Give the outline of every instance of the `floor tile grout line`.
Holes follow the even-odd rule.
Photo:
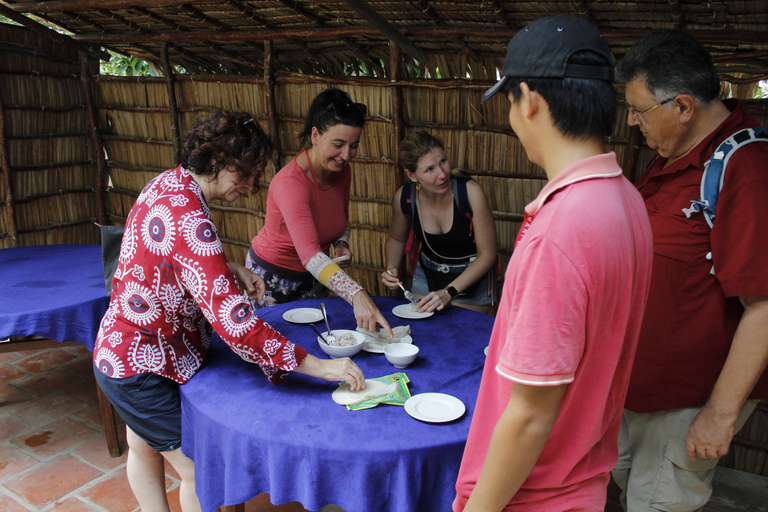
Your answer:
[[[0,493],[1,493],[15,501],[19,504],[30,510],[34,512],[38,511],[37,507],[36,507],[23,498],[19,496],[14,493],[9,489],[5,487],[5,485],[0,484]]]

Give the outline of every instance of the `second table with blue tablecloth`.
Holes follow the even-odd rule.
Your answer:
[[[100,321],[108,306],[108,301],[102,267],[101,247],[97,245],[45,245],[0,249],[0,281],[3,289],[0,298],[0,337],[37,335],[58,342],[70,341],[80,343],[92,351]]]
[[[413,343],[421,349],[415,362],[403,370],[394,368],[382,354],[361,352],[353,357],[368,379],[403,371],[410,380],[411,395],[431,392],[446,393],[460,399],[468,409],[461,418],[445,423],[425,423],[408,415],[403,406],[381,405],[369,410],[351,411],[333,401],[330,395],[339,385],[293,373],[280,386],[271,385],[258,368],[240,359],[215,335],[206,363],[190,381],[182,386],[182,451],[195,461],[196,489],[205,512],[244,502],[261,493],[269,493],[274,505],[296,500],[309,510],[317,510],[328,504],[336,504],[348,512],[424,512],[449,510],[455,494],[454,488],[485,361],[484,350],[490,337],[494,318],[454,306],[425,319],[400,319],[390,311],[404,301],[387,297],[374,297],[374,301],[392,326],[410,324]],[[295,308],[317,308],[320,301],[313,299],[270,307],[257,313],[270,325],[317,357],[327,358],[318,345],[316,333],[307,325],[290,323],[282,318],[285,312]],[[337,297],[323,300],[328,310],[332,329],[355,329],[352,307]]]

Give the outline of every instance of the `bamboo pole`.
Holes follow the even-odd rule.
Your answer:
[[[108,224],[107,208],[108,209],[105,192],[106,187],[107,169],[105,164],[104,149],[100,135],[99,120],[95,105],[89,70],[89,58],[87,52],[79,51],[80,65],[80,75],[91,134],[92,152],[96,165],[97,171],[95,188],[97,216],[99,224]]]
[[[91,50],[88,46],[76,41],[72,37],[60,34],[54,30],[47,27],[22,14],[13,8],[17,6],[0,3],[0,15],[4,16],[38,34],[53,40],[57,43],[65,46],[90,53],[96,57],[106,60],[110,60],[110,55],[106,52],[102,50]]]
[[[77,225],[90,224],[94,223],[98,219],[92,218],[81,220],[61,223],[57,223],[44,226],[41,226],[19,230],[19,234],[24,234],[40,232],[44,231],[48,231],[61,228],[77,226]]]
[[[400,54],[399,47],[394,42],[390,42],[390,56],[389,75],[390,81],[393,85],[391,97],[392,105],[393,143],[393,156],[395,171],[395,189],[399,188],[403,183],[403,177],[400,171],[400,151],[401,143],[405,136],[404,123],[403,98],[402,87],[398,85],[399,73]]]
[[[0,89],[0,167],[2,167],[2,176],[5,189],[5,199],[6,215],[9,232],[12,247],[18,247],[19,243],[19,235],[15,210],[12,173],[6,126],[5,111],[2,91]]]
[[[90,186],[85,188],[73,189],[63,189],[55,191],[31,195],[15,200],[15,204],[24,204],[33,202],[37,200],[62,195],[66,195],[88,193],[93,193],[94,189]]]
[[[234,41],[253,41],[299,39],[309,40],[318,39],[340,39],[345,36],[356,37],[370,36],[371,28],[367,26],[346,26],[338,28],[313,28],[215,32],[190,31],[184,32],[146,34],[142,33],[109,34],[103,33],[72,36],[75,41],[103,44],[115,43],[205,41],[229,42]],[[451,26],[440,27],[428,26],[404,28],[398,32],[404,37],[432,38],[430,37],[455,37],[507,43],[519,30],[501,27]],[[702,30],[687,31],[703,44],[716,43],[755,43],[764,44],[768,43],[768,33],[758,31],[740,30]],[[632,44],[645,35],[647,31],[640,29],[601,29],[601,33],[610,45],[621,44]],[[414,47],[417,52],[421,49]]]
[[[49,139],[61,138],[78,137],[85,137],[90,134],[87,132],[64,132],[60,133],[52,133],[30,134],[23,134],[8,136],[7,139],[10,140],[26,140]]]
[[[168,49],[168,43],[161,44],[161,57],[168,88],[168,100],[175,159],[175,163],[181,162],[181,139],[176,95],[175,88],[175,74],[171,65]]]
[[[73,167],[78,166],[93,165],[94,161],[90,159],[86,160],[81,160],[61,162],[54,162],[43,164],[38,164],[19,166],[15,166],[10,171],[14,173],[18,172],[37,171],[49,170],[66,167]]]
[[[280,169],[280,155],[282,151],[279,134],[279,121],[276,103],[275,88],[274,57],[274,49],[272,40],[267,40],[264,44],[264,78],[266,95],[267,111],[270,136],[275,146],[275,151],[272,160],[275,173]]]
[[[70,112],[76,110],[82,110],[86,107],[83,105],[76,105],[65,107],[31,106],[25,105],[9,105],[5,107],[7,111],[13,110],[17,110],[39,112],[44,112],[63,113]]]

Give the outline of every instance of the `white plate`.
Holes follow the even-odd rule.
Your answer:
[[[411,397],[405,403],[405,409],[408,414],[419,420],[432,423],[439,423],[452,421],[462,416],[465,412],[466,408],[462,401],[450,395],[439,393],[423,393]]]
[[[363,346],[362,350],[367,352],[380,354],[384,353],[384,348],[388,343],[379,342],[370,337],[366,336],[366,341]],[[409,344],[413,344],[413,340],[410,335],[406,335],[400,339],[399,343]]]
[[[319,309],[311,308],[297,308],[285,312],[282,318],[289,322],[303,324],[313,323],[323,319],[322,313]]]
[[[486,346],[484,350],[484,355],[488,356],[489,346]]]
[[[416,312],[412,311],[410,302],[409,304],[402,304],[392,309],[393,314],[401,318],[408,319],[420,319],[427,318],[433,315],[435,312]]]

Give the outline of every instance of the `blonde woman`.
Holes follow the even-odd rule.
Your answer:
[[[421,245],[414,274],[412,292],[420,298],[419,311],[428,312],[444,309],[449,303],[489,314],[496,296],[496,274],[495,267],[497,246],[494,222],[486,196],[479,185],[466,177],[454,176],[441,140],[423,131],[417,131],[405,139],[401,145],[400,158],[407,182],[394,194],[391,225],[385,245],[386,271],[381,275],[384,285],[393,290],[398,288],[398,271],[409,237],[413,236]]]

